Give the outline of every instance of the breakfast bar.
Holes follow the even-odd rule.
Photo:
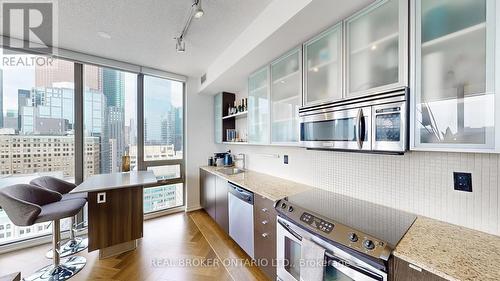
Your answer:
[[[100,258],[106,258],[135,249],[137,244],[137,239],[143,238],[143,187],[158,183],[153,171],[132,171],[134,172],[104,174],[91,176],[70,193],[88,193],[88,222],[89,252],[99,249],[99,254]]]

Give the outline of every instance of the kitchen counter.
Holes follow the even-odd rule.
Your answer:
[[[398,245],[393,254],[397,257],[402,259],[432,273],[448,280],[500,280],[500,237],[467,228],[446,223],[423,217],[419,217]]]
[[[302,184],[277,177],[272,176],[265,174],[247,170],[245,172],[233,175],[227,175],[218,171],[224,167],[205,166],[200,168],[206,171],[214,174],[227,180],[248,190],[265,197],[270,200],[275,201],[282,199],[288,196],[312,189],[313,187]]]

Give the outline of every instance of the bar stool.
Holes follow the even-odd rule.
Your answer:
[[[73,256],[68,258],[60,259],[58,248],[60,237],[60,220],[66,218],[76,215],[85,205],[86,201],[82,199],[61,200],[62,198],[61,194],[35,186],[26,184],[19,184],[0,188],[0,205],[4,210],[11,221],[18,226],[30,226],[37,223],[52,221],[53,233],[52,233],[53,259],[53,263],[39,270],[31,276],[23,279],[27,281],[44,280],[66,280],[70,278],[80,271],[86,265],[86,258],[79,256]]]
[[[76,185],[72,183],[53,177],[48,176],[44,176],[35,179],[30,182],[30,184],[36,186],[44,188],[61,194],[62,196],[62,200],[78,199],[82,199],[87,201],[87,194],[85,193],[70,194],[69,192],[75,188],[76,188]],[[72,255],[81,251],[88,248],[88,238],[82,238],[75,236],[79,229],[76,220],[75,216],[71,217],[70,239],[60,247],[59,251],[60,253],[60,257],[66,257]],[[47,258],[52,258],[53,254],[53,250],[49,250],[46,255]]]

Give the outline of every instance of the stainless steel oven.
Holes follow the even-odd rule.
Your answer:
[[[356,257],[356,256],[341,249],[321,238],[307,231],[283,217],[279,216],[277,226],[277,272],[278,280],[285,281],[310,281],[309,276],[302,274],[304,265],[307,261],[302,260],[302,246],[305,239],[309,240],[326,250],[324,252],[323,275],[322,281],[331,281],[335,280],[350,281],[387,281],[387,273],[382,270],[371,265]]]
[[[408,147],[408,89],[404,88],[399,90],[387,93],[309,107],[304,107],[299,110],[301,124],[300,129],[300,137],[302,146],[313,149],[351,150],[369,152],[404,153]]]

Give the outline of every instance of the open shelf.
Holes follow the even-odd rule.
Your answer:
[[[449,44],[453,45],[455,40],[460,39],[467,42],[469,40],[463,40],[468,37],[473,37],[477,32],[482,31],[486,28],[486,23],[481,23],[458,31],[451,33],[445,35],[429,41],[422,43],[422,50],[429,48],[435,47],[444,44]]]
[[[380,45],[391,42],[391,41],[398,40],[399,36],[399,33],[397,32],[392,34],[391,34],[382,38],[378,40],[374,41],[367,45],[351,51],[350,54],[353,55],[367,51],[372,51],[374,46],[378,47]]]
[[[234,114],[222,117],[222,119],[238,118],[242,118],[246,117],[248,112],[246,111],[242,112],[241,112]]]

